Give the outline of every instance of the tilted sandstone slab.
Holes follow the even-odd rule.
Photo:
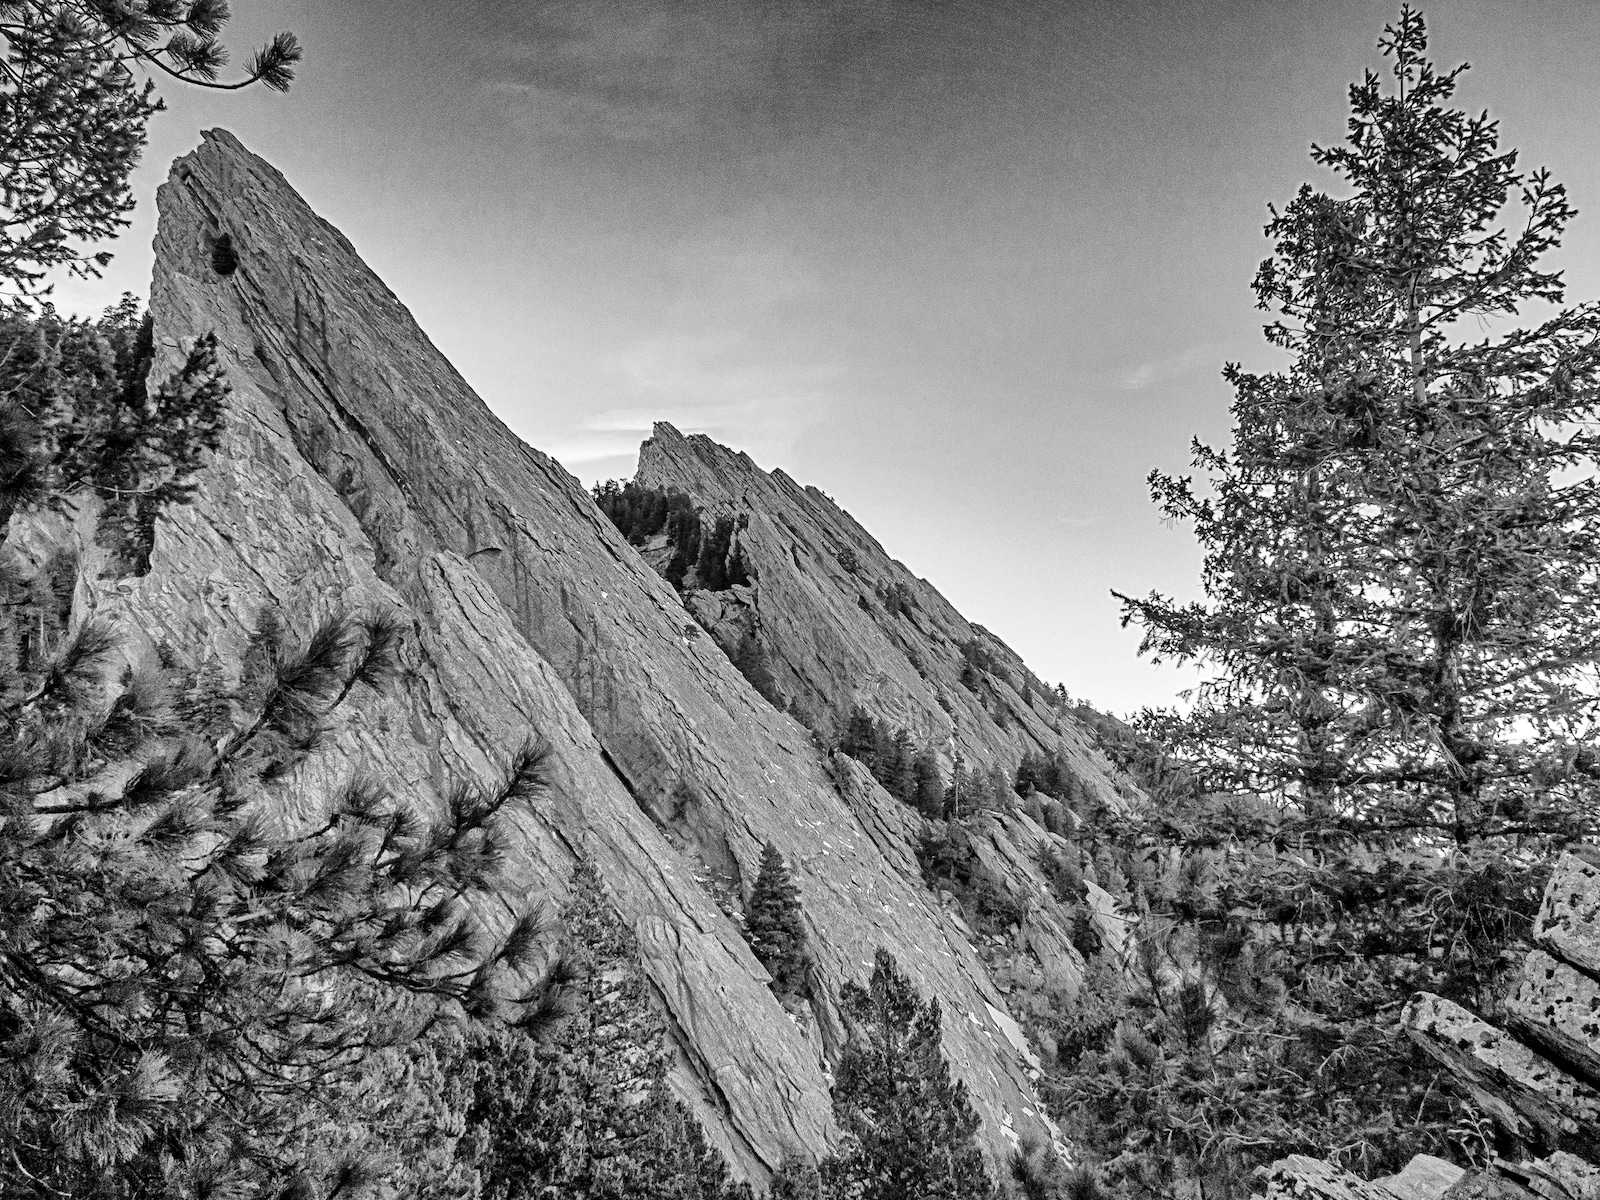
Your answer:
[[[1062,755],[1089,792],[1115,806],[1128,788],[1096,746],[1094,735],[1077,717],[1050,706],[1046,687],[999,638],[965,618],[933,587],[892,558],[864,528],[816,487],[803,487],[780,469],[764,472],[751,459],[701,435],[685,436],[668,423],[658,423],[640,451],[637,484],[684,493],[708,514],[745,517],[749,523],[738,535],[739,549],[754,578],[754,586],[716,593],[690,593],[689,603],[729,650],[745,629],[758,629],[782,693],[813,726],[840,722],[855,702],[939,752],[947,770],[958,751],[965,763],[1012,772],[1025,751]],[[976,663],[963,685],[963,668]]]
[[[1546,1158],[1518,1165],[1519,1172],[1526,1185],[1538,1195],[1555,1200],[1600,1200],[1600,1167],[1566,1152],[1559,1151]]]
[[[1490,1169],[1470,1172],[1446,1193],[1442,1200],[1567,1200],[1566,1197],[1541,1198],[1523,1186],[1518,1180],[1496,1170]]]
[[[1548,1055],[1585,1076],[1592,1083],[1600,1083],[1600,982],[1542,951],[1534,949],[1525,960],[1516,989],[1506,1003],[1507,1025]]]
[[[1276,1162],[1262,1172],[1268,1200],[1439,1200],[1467,1174],[1462,1168],[1433,1156],[1419,1153],[1398,1173],[1368,1181],[1322,1160],[1302,1155],[1292,1155]]]
[[[1419,993],[1402,1014],[1402,1025],[1409,1037],[1427,1054],[1443,1065],[1503,1127],[1534,1147],[1547,1151],[1562,1149],[1594,1160],[1600,1153],[1600,1092],[1457,1004],[1429,993]]]
[[[1079,802],[1093,798],[1118,811],[1146,802],[1136,787],[1105,758],[1094,730],[1073,712],[1050,703],[1050,691],[1001,640],[966,619],[928,582],[915,576],[818,488],[801,486],[781,469],[769,471],[703,435],[685,436],[668,423],[658,423],[641,450],[635,484],[688,497],[709,520],[734,518],[736,548],[751,581],[711,592],[697,587],[691,574],[683,600],[695,619],[731,657],[753,635],[767,655],[781,699],[826,742],[834,740],[853,706],[908,732],[915,744],[935,750],[946,778],[956,762],[1012,775],[1024,753],[1042,754],[1068,763]],[[1012,930],[986,931],[982,952],[1010,1007],[1008,1020],[1044,1017],[1056,994],[1076,995],[1086,966],[1070,935],[1076,914],[1053,894],[1040,865],[1045,852],[1079,853],[1021,813],[991,813],[965,821],[976,863],[1025,915]],[[1095,934],[1114,962],[1124,962],[1130,924],[1109,895],[1091,883],[1084,905]],[[672,551],[661,534],[644,546],[646,559],[665,574]],[[923,822],[908,810],[901,819],[913,838]]]
[[[1449,1001],[1423,992],[1402,1013],[1402,1025],[1415,1043],[1442,1065],[1497,1123],[1526,1147],[1551,1151],[1546,1157],[1517,1162],[1496,1159],[1489,1167],[1469,1173],[1421,1155],[1402,1172],[1361,1186],[1382,1186],[1411,1200],[1431,1200],[1451,1171],[1460,1176],[1443,1189],[1442,1200],[1600,1200],[1600,1097],[1593,1068],[1600,1062],[1600,989],[1593,978],[1560,957],[1592,955],[1596,922],[1594,850],[1580,847],[1562,856],[1548,884],[1535,928],[1536,939],[1552,953],[1534,949],[1525,960],[1518,985],[1506,1005],[1508,1025],[1550,1058]],[[1322,1180],[1341,1175],[1327,1163],[1295,1156],[1273,1164],[1269,1172],[1282,1188],[1271,1195],[1324,1195]]]
[[[1571,1154],[1559,1151],[1545,1158],[1520,1162],[1497,1159],[1487,1168],[1471,1173],[1446,1193],[1443,1200],[1600,1200],[1600,1169]]]
[[[306,805],[327,781],[357,766],[383,773],[428,805],[451,780],[494,780],[514,746],[535,732],[555,746],[556,794],[525,821],[515,886],[519,894],[559,896],[575,850],[587,850],[641,937],[645,962],[685,1053],[675,1081],[743,1172],[758,1176],[789,1152],[824,1153],[836,1137],[816,1042],[779,1008],[729,914],[754,880],[763,843],[773,841],[793,866],[815,943],[819,1025],[837,1025],[832,1003],[842,981],[867,974],[874,946],[890,947],[921,989],[946,1007],[945,1050],[971,1091],[996,1151],[1019,1132],[1044,1132],[1022,1058],[991,1013],[1004,1005],[967,940],[920,883],[894,801],[868,787],[845,795],[802,727],[761,700],[685,612],[678,597],[617,534],[576,480],[497,421],[337,231],[317,217],[277,172],[222,131],[211,131],[162,188],[152,304],[164,372],[189,338],[215,329],[234,390],[226,444],[203,474],[196,499],[162,518],[148,576],[102,587],[98,602],[150,646],[165,641],[192,661],[210,655],[233,665],[262,602],[277,602],[306,625],[314,613],[376,605],[398,610],[412,627],[404,685],[359,713],[303,780]],[[219,274],[211,248],[226,233],[238,268]]]
[[[1600,867],[1570,851],[1561,856],[1546,890],[1534,928],[1534,941],[1555,956],[1600,980]]]

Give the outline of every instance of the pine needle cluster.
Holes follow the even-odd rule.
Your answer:
[[[670,1197],[674,1200],[751,1200],[749,1187],[732,1181],[722,1157],[707,1144],[696,1119],[669,1093],[666,1078],[671,1059],[666,1027],[638,965],[638,943],[610,903],[592,862],[579,858],[561,920],[557,998],[532,1036],[481,1023],[470,1030],[460,1070],[472,1080],[465,1135],[456,1153],[473,1171],[487,1200],[534,1200],[556,1195],[582,1200],[642,1200],[646,1197]]]
[[[110,237],[127,224],[133,201],[128,181],[145,147],[149,119],[164,107],[151,79],[140,80],[136,67],[195,86],[233,90],[259,83],[279,91],[288,89],[302,52],[293,34],[280,33],[250,57],[241,80],[221,80],[228,54],[219,39],[231,15],[225,0],[142,0],[138,3],[108,3],[103,0],[9,0],[0,6],[0,38],[4,44],[0,82],[0,178],[5,186],[0,214],[0,288],[15,299],[48,291],[47,275],[58,268],[83,277],[94,277],[111,260],[108,251],[91,252],[87,246]]]
[[[214,335],[198,338],[179,369],[149,392],[146,379],[152,363],[152,323],[129,295],[94,321],[63,319],[48,304],[34,314],[15,309],[0,314],[0,437],[0,535],[16,512],[43,506],[59,509],[93,502],[101,506],[100,538],[117,550],[119,573],[141,574],[147,569],[158,515],[168,506],[188,500],[204,456],[219,445],[229,387],[219,365]]]
[[[536,996],[525,974],[544,932],[537,912],[525,913],[497,938],[476,917],[474,900],[493,886],[506,853],[500,813],[540,791],[542,752],[530,747],[517,755],[503,785],[488,795],[460,789],[443,819],[426,821],[372,780],[351,780],[307,827],[289,827],[271,800],[275,788],[314,752],[336,710],[392,673],[402,630],[382,615],[321,623],[303,642],[274,641],[225,698],[228,715],[200,729],[176,717],[182,672],[114,670],[115,638],[100,624],[85,621],[57,651],[40,681],[6,695],[0,713],[0,1106],[10,1158],[0,1165],[8,1194],[116,1195],[260,1186],[285,1170],[280,1148],[295,1142],[297,1123],[314,1119],[314,1097],[381,1047],[414,1036],[450,1001],[469,1014],[515,1022]],[[394,1007],[381,1020],[362,994],[392,995]]]

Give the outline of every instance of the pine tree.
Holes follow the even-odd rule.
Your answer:
[[[772,977],[770,987],[779,998],[786,1001],[803,999],[806,993],[809,962],[808,935],[802,915],[799,891],[781,854],[769,841],[763,850],[761,867],[753,887],[745,918],[745,935],[754,953]]]
[[[668,1051],[665,1022],[652,1005],[649,985],[638,971],[636,939],[609,902],[591,861],[579,858],[562,918],[561,958],[553,1024],[539,1040],[515,1031],[482,1026],[475,1030],[469,1050],[474,1082],[462,1152],[479,1175],[484,1200],[537,1200],[557,1196],[579,1200],[750,1200],[748,1188],[731,1180],[724,1160],[706,1141],[695,1119],[667,1090]]]
[[[1205,690],[1185,744],[1215,747],[1202,760],[1209,784],[1290,795],[1303,807],[1379,828],[1437,830],[1464,845],[1482,836],[1577,832],[1595,817],[1589,780],[1600,775],[1600,757],[1583,751],[1600,710],[1600,695],[1586,682],[1600,649],[1600,486],[1589,472],[1600,446],[1590,424],[1600,406],[1600,305],[1566,308],[1537,326],[1478,340],[1478,320],[1514,316],[1526,303],[1561,301],[1561,275],[1537,268],[1573,215],[1562,187],[1499,149],[1495,122],[1445,107],[1464,67],[1439,74],[1427,60],[1423,18],[1407,7],[1381,43],[1398,87],[1389,95],[1374,72],[1353,88],[1348,144],[1312,154],[1355,193],[1340,201],[1306,187],[1266,228],[1278,246],[1255,280],[1260,306],[1278,310],[1267,340],[1297,356],[1288,371],[1260,376],[1229,367],[1236,394],[1233,454],[1196,447],[1196,465],[1211,473],[1216,499],[1200,498],[1186,480],[1153,474],[1153,491],[1167,515],[1193,521],[1206,552],[1208,606],[1124,600],[1126,617],[1145,625],[1148,652],[1216,664],[1223,674]],[[1509,193],[1521,198],[1521,215],[1502,213]]]
[[[915,769],[916,748],[909,732],[903,729],[896,729],[892,737],[890,754],[880,779],[887,791],[902,803],[915,804],[917,796]]]
[[[958,750],[953,764],[951,779],[944,798],[944,813],[948,819],[954,820],[971,813],[975,806],[971,774],[967,769]]]
[[[781,710],[784,706],[784,699],[778,687],[767,652],[753,632],[746,632],[741,638],[732,660],[734,665],[758,693],[771,704]]]
[[[145,379],[151,360],[151,323],[129,296],[94,322],[63,320],[47,305],[36,315],[17,310],[0,314],[0,388],[9,399],[0,414],[0,537],[9,526],[12,515],[47,502],[55,507],[81,496],[92,497],[103,507],[100,537],[120,550],[121,569],[137,575],[147,569],[156,518],[165,507],[187,500],[204,456],[218,445],[229,388],[218,364],[215,337],[198,338],[178,372],[147,394]]]
[[[1172,750],[1212,808],[1178,837],[1220,849],[1218,894],[1190,910],[1200,926],[1258,948],[1288,989],[1286,1004],[1256,1044],[1281,1046],[1271,1064],[1225,1074],[1229,1087],[1271,1096],[1277,1069],[1310,1081],[1293,1116],[1263,1108],[1247,1136],[1332,1146],[1362,1168],[1394,1167],[1402,1149],[1442,1149],[1452,1120],[1392,1027],[1401,999],[1423,988],[1481,1006],[1529,923],[1549,847],[1594,830],[1600,627],[1600,486],[1592,469],[1600,446],[1600,306],[1560,309],[1530,328],[1510,327],[1524,306],[1562,303],[1561,276],[1539,266],[1573,216],[1562,188],[1500,147],[1495,122],[1448,106],[1463,69],[1440,72],[1427,60],[1423,18],[1407,7],[1380,40],[1394,86],[1370,70],[1352,89],[1347,141],[1311,154],[1339,180],[1337,195],[1305,187],[1266,227],[1276,249],[1254,281],[1269,342],[1294,357],[1279,373],[1224,372],[1235,390],[1233,450],[1194,447],[1210,496],[1186,479],[1152,474],[1152,492],[1167,516],[1192,521],[1205,551],[1205,604],[1123,598],[1125,619],[1144,625],[1146,652],[1214,668],[1188,716],[1148,715],[1142,731]],[[1403,1112],[1411,1126],[1384,1129],[1384,1115]]]
[[[292,34],[280,34],[251,58],[243,80],[224,83],[217,78],[227,56],[218,39],[230,15],[221,0],[151,0],[137,4],[109,4],[96,0],[17,0],[0,8],[0,37],[4,42],[4,71],[0,73],[0,176],[6,195],[0,225],[0,285],[19,295],[39,291],[47,271],[61,266],[80,276],[94,276],[110,260],[107,252],[90,253],[84,245],[108,239],[124,224],[133,205],[128,180],[144,148],[149,118],[163,107],[151,80],[139,81],[132,68],[142,67],[196,86],[233,89],[259,82],[278,90],[287,90],[301,52]]]
[[[876,742],[875,728],[872,717],[860,704],[852,705],[847,717],[839,748],[844,753],[871,768]]]
[[[263,812],[275,783],[313,752],[334,709],[389,678],[400,630],[385,617],[323,623],[306,642],[275,655],[232,699],[239,716],[214,743],[172,720],[169,672],[107,674],[116,639],[95,622],[82,622],[57,650],[41,680],[0,699],[0,805],[0,1139],[11,1151],[0,1165],[6,1195],[122,1196],[205,1186],[245,1192],[302,1171],[346,1173],[349,1166],[286,1159],[317,1096],[385,1043],[408,1036],[446,1000],[472,1013],[516,1018],[521,970],[540,937],[537,916],[528,913],[499,941],[489,938],[468,903],[491,885],[502,854],[498,814],[538,793],[541,756],[532,749],[519,756],[504,787],[491,796],[459,789],[445,821],[428,825],[372,781],[352,780],[310,828],[280,832]],[[375,989],[386,996],[382,1021],[360,997]]]
[[[937,999],[924,1002],[885,949],[877,950],[868,988],[846,982],[839,1000],[852,1034],[837,1068],[833,1096],[835,1112],[850,1141],[845,1154],[824,1164],[822,1173],[830,1194],[865,1200],[899,1200],[913,1195],[923,1200],[988,1200],[993,1190],[976,1140],[979,1124],[963,1083],[952,1080],[941,1050],[941,1014]]]
[[[665,577],[679,592],[684,589],[689,571],[698,563],[702,550],[702,527],[699,511],[691,507],[671,510],[667,520],[666,529],[669,542],[673,547],[673,554],[666,569]]]
[[[945,788],[939,769],[937,757],[931,748],[923,748],[914,758],[912,768],[915,807],[929,820],[942,819],[945,814]]]
[[[822,1179],[818,1170],[814,1165],[797,1158],[788,1158],[774,1175],[766,1200],[831,1200],[825,1193]]]
[[[1025,751],[1016,770],[1014,789],[1018,795],[1025,796],[1034,791],[1048,792],[1049,777],[1049,760],[1041,754],[1031,751]]]

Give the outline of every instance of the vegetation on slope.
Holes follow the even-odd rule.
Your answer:
[[[593,494],[597,505],[632,544],[642,545],[662,533],[672,552],[663,573],[679,592],[691,587],[713,592],[750,584],[749,573],[736,535],[748,526],[748,516],[721,515],[711,520],[684,494],[645,487],[633,482],[610,481],[594,485]]]
[[[839,746],[929,820],[917,857],[930,886],[950,892],[983,934],[1022,924],[1024,903],[982,867],[971,839],[981,808],[1020,805],[1059,837],[1038,864],[1057,898],[1083,914],[1090,882],[1114,894],[1134,932],[1125,958],[1080,920],[1072,937],[1088,971],[1030,1016],[1052,1109],[1092,1164],[1070,1176],[1028,1147],[1002,1185],[1025,1195],[1244,1196],[1260,1163],[1300,1150],[1375,1174],[1424,1149],[1469,1161],[1511,1149],[1506,1135],[1417,1056],[1395,1029],[1400,1003],[1419,988],[1492,1012],[1500,978],[1520,954],[1551,850],[1595,831],[1600,486],[1592,473],[1600,392],[1600,308],[1561,304],[1560,275],[1539,266],[1573,216],[1561,187],[1500,149],[1494,123],[1449,107],[1459,74],[1429,64],[1422,18],[1407,8],[1380,42],[1398,86],[1370,74],[1352,89],[1349,139],[1313,157],[1340,178],[1338,196],[1305,187],[1267,226],[1276,248],[1254,284],[1271,343],[1293,358],[1280,373],[1225,372],[1235,391],[1233,449],[1195,448],[1208,488],[1156,473],[1151,487],[1166,516],[1192,521],[1206,554],[1204,603],[1122,598],[1150,653],[1215,668],[1190,713],[1146,713],[1134,731],[1081,710],[1154,801],[1112,813],[1058,761],[1025,756],[1013,780],[939,771],[932,751],[861,710],[851,714]],[[332,620],[296,637],[268,612],[236,679],[182,646],[142,671],[118,670],[115,640],[73,608],[79,564],[65,538],[32,575],[10,554],[0,593],[8,634],[0,706],[0,1181],[15,1196],[532,1195],[734,1197],[746,1193],[665,1086],[667,1044],[631,939],[590,866],[580,863],[558,934],[526,911],[497,936],[477,916],[503,854],[502,812],[538,799],[539,754],[524,751],[492,795],[460,788],[434,823],[364,779],[321,798],[304,825],[280,819],[272,801],[345,707],[388,682],[402,631],[380,615]],[[42,515],[93,512],[116,574],[146,570],[157,515],[183,501],[219,433],[227,391],[209,338],[150,392],[151,330],[128,302],[89,323],[14,304],[0,318],[0,535]],[[11,293],[35,292],[55,265],[92,273],[103,259],[82,249],[120,224],[153,99],[126,68],[141,59],[203,83],[216,73],[222,5],[166,0],[141,7],[21,3],[5,11],[8,220],[0,234],[0,276]],[[939,1051],[940,1016],[880,950],[869,986],[845,985],[840,1004],[851,1026],[833,1097],[846,1142],[837,1159],[788,1166],[773,1187],[783,1197],[989,1196],[994,1188],[975,1143],[976,1117]],[[708,520],[684,497],[608,483],[595,498],[630,542],[664,536],[674,586],[717,591],[749,582],[732,515]],[[799,893],[771,847],[748,909],[751,944],[788,1002],[809,988]],[[1532,300],[1554,311],[1536,328],[1463,338],[1457,321],[1510,318]],[[251,63],[250,76],[282,87],[298,50],[281,38]],[[963,647],[962,683],[981,696],[995,665],[976,640]],[[754,631],[735,657],[764,695],[772,675]],[[912,618],[915,598],[898,586],[877,592],[890,616]]]
[[[1144,626],[1146,652],[1215,669],[1188,714],[1146,713],[1131,751],[1160,800],[1160,816],[1094,833],[1116,849],[1141,934],[1132,976],[1118,982],[1099,1036],[1057,1074],[1059,1104],[1128,1195],[1164,1195],[1181,1180],[1203,1180],[1207,1196],[1244,1195],[1252,1166],[1298,1149],[1368,1173],[1396,1169],[1417,1149],[1471,1161],[1513,1146],[1466,1097],[1451,1092],[1397,1031],[1400,1006],[1419,989],[1492,1013],[1503,974],[1522,952],[1552,851],[1595,830],[1593,738],[1600,699],[1591,674],[1600,642],[1600,490],[1593,473],[1600,392],[1600,307],[1557,309],[1539,325],[1484,337],[1478,321],[1561,300],[1561,276],[1539,266],[1573,215],[1562,188],[1499,147],[1495,123],[1448,106],[1463,68],[1441,73],[1427,59],[1424,21],[1407,7],[1380,40],[1394,86],[1370,71],[1352,90],[1347,142],[1312,154],[1340,180],[1337,197],[1306,186],[1266,227],[1276,247],[1254,282],[1269,341],[1293,357],[1286,370],[1263,375],[1227,368],[1235,393],[1233,450],[1195,449],[1208,489],[1155,472],[1151,490],[1166,515],[1192,522],[1205,552],[1203,603],[1124,599],[1126,618]]]

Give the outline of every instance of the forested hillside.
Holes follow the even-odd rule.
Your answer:
[[[1600,876],[1596,662],[1600,660],[1600,305],[1568,303],[1552,257],[1575,214],[1560,184],[1501,145],[1495,122],[1454,106],[1462,70],[1434,67],[1421,14],[1405,7],[1378,44],[1383,66],[1350,88],[1347,137],[1311,155],[1325,179],[1273,210],[1254,291],[1280,371],[1234,366],[1231,444],[1194,447],[1194,476],[1150,475],[1157,511],[1199,539],[1203,600],[1117,594],[1151,657],[1201,665],[1207,682],[1179,708],[1117,719],[1071,697],[903,566],[830,498],[705,437],[657,423],[632,479],[585,487],[494,417],[342,235],[231,134],[213,129],[161,186],[152,294],[73,319],[49,304],[51,271],[92,277],[133,201],[128,180],[159,102],[142,71],[208,86],[288,88],[300,49],[283,34],[226,77],[221,3],[3,4],[0,302],[0,1195],[26,1197],[810,1200],[1220,1200],[1257,1194],[1351,1200],[1593,1200],[1600,1187]]]

